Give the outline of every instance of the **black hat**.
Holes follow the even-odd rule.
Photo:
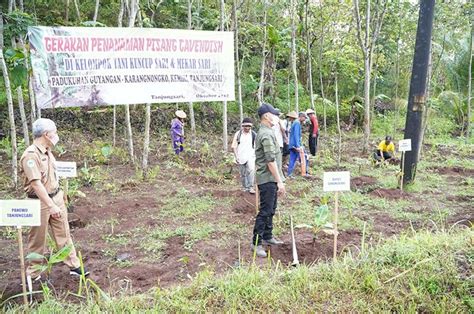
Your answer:
[[[241,124],[244,125],[252,125],[253,123],[252,119],[247,117],[243,119]]]
[[[259,107],[257,112],[260,118],[261,117],[264,115],[264,114],[269,112],[275,115],[279,115],[281,113],[275,109],[272,105],[266,103],[262,103],[260,107]]]

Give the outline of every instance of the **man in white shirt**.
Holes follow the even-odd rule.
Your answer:
[[[255,143],[256,133],[252,129],[252,120],[249,118],[244,118],[241,125],[241,129],[234,135],[232,146],[236,162],[239,166],[241,181],[243,190],[251,194],[255,194],[254,186],[255,166]]]
[[[280,148],[280,153],[283,158],[283,151],[284,143],[288,143],[288,139],[284,125],[281,120],[280,121],[279,115],[274,115],[274,124],[272,128],[275,134],[278,144]],[[279,112],[281,111],[277,109],[275,109]]]

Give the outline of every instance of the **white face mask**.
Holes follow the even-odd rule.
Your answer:
[[[279,124],[280,120],[278,116],[274,115],[273,118],[273,125],[275,125]]]
[[[52,144],[53,146],[57,146],[55,145],[59,142],[59,138],[58,134],[54,133],[56,134],[54,134],[50,137],[48,137],[48,138]]]

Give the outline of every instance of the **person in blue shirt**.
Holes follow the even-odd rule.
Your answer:
[[[300,152],[304,152],[304,148],[301,144],[301,140],[302,132],[301,125],[306,119],[306,113],[300,112],[297,119],[293,122],[291,127],[289,141],[290,158],[289,162],[288,173],[288,177],[291,177],[297,160],[300,161]],[[306,163],[307,175],[309,166],[309,162],[306,157]]]

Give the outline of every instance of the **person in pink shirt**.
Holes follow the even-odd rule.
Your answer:
[[[310,109],[306,109],[306,113],[310,120],[309,131],[309,146],[310,152],[312,156],[315,156],[317,151],[317,146],[319,134],[319,126],[318,122],[317,117],[314,110]]]

